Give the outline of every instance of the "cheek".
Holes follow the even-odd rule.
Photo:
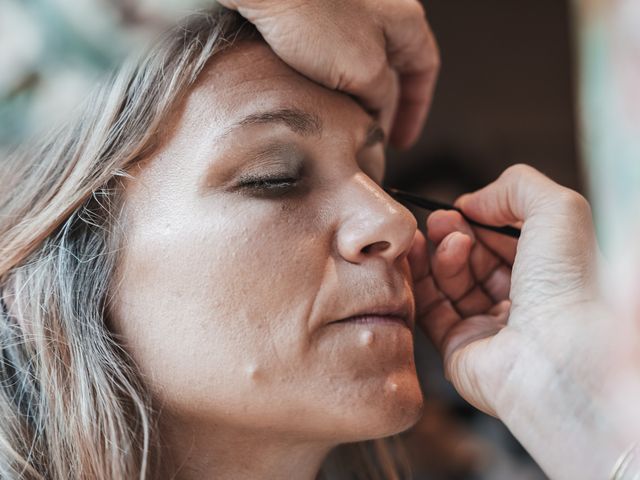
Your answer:
[[[204,221],[167,223],[161,226],[140,226],[131,233],[124,258],[116,304],[116,330],[127,339],[127,347],[145,375],[166,402],[201,408],[222,410],[242,397],[248,398],[257,377],[290,377],[308,351],[307,319],[322,277],[328,253],[325,246],[331,243],[304,223],[305,219],[256,211],[249,215],[245,212]],[[213,391],[218,405],[211,405]]]
[[[353,342],[315,333],[309,324],[313,308],[330,306],[333,299],[340,302],[361,276],[348,275],[354,267],[336,262],[331,250],[333,230],[308,210],[255,209],[213,217],[191,212],[194,222],[181,217],[163,223],[139,225],[129,234],[116,299],[115,326],[163,409],[190,419],[273,429],[302,429],[330,437],[343,430],[351,431],[350,441],[389,434],[406,427],[414,418],[421,399],[413,363],[411,334],[404,332],[377,337],[386,344],[389,354],[366,345],[354,333]]]

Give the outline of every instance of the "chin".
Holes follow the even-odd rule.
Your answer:
[[[353,405],[356,411],[351,419],[353,437],[347,441],[356,441],[369,440],[386,437],[400,433],[412,427],[421,418],[424,402],[424,398],[415,373],[411,375],[405,375],[390,377],[384,383],[381,395],[379,389],[377,394],[368,398],[360,397],[359,401],[365,404]]]
[[[404,384],[399,383],[393,398],[385,400],[383,410],[379,412],[379,415],[381,431],[372,438],[378,438],[396,434],[404,431],[412,427],[420,418],[422,414],[424,403],[424,398],[421,389],[417,380],[414,375],[414,379]]]

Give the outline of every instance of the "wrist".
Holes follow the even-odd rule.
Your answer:
[[[615,464],[634,442],[640,441],[640,423],[637,419],[637,406],[640,399],[640,371],[625,372],[624,366],[633,363],[630,356],[618,355],[620,336],[611,334],[612,321],[603,310],[591,305],[577,316],[580,325],[567,330],[575,338],[564,338],[562,329],[555,333],[560,337],[555,349],[552,341],[527,337],[527,342],[521,342],[512,368],[496,403],[496,413],[551,478],[564,479],[595,479],[610,478]],[[636,465],[640,461],[634,454],[633,462],[629,462],[624,474],[640,472]],[[580,346],[580,334],[589,338],[582,352],[576,345]],[[573,346],[569,352],[560,352],[559,348],[565,347],[572,342]],[[552,320],[556,323],[571,321],[566,318]],[[608,347],[601,347],[595,339],[602,340]],[[605,328],[593,328],[594,322]],[[630,335],[625,338],[639,338]]]

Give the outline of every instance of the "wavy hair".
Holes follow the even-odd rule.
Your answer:
[[[130,167],[155,149],[157,132],[190,89],[209,60],[235,42],[260,38],[256,30],[237,14],[219,7],[190,16],[167,33],[142,56],[125,63],[86,103],[76,118],[31,148],[17,152],[0,164],[0,375],[0,479],[55,480],[88,478],[98,480],[153,478],[158,443],[150,397],[133,364],[108,327],[110,289],[121,240],[125,234],[119,226],[123,178]],[[345,468],[325,467],[325,477],[336,478],[337,471],[361,478],[400,478],[395,457],[380,440],[358,445],[360,462],[351,467],[337,460]]]

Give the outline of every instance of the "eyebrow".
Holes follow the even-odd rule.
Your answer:
[[[322,121],[317,115],[294,108],[283,108],[274,110],[254,113],[247,116],[236,123],[234,127],[250,126],[254,125],[280,123],[284,124],[294,132],[304,136],[321,135],[323,131],[323,126]],[[383,128],[374,120],[368,127],[363,146],[363,148],[368,148],[380,143],[385,143],[386,138]]]
[[[298,109],[290,108],[281,109],[251,114],[239,121],[236,126],[247,126],[261,124],[278,123],[282,123],[296,133],[306,136],[322,134],[322,122],[320,118],[313,114]]]

